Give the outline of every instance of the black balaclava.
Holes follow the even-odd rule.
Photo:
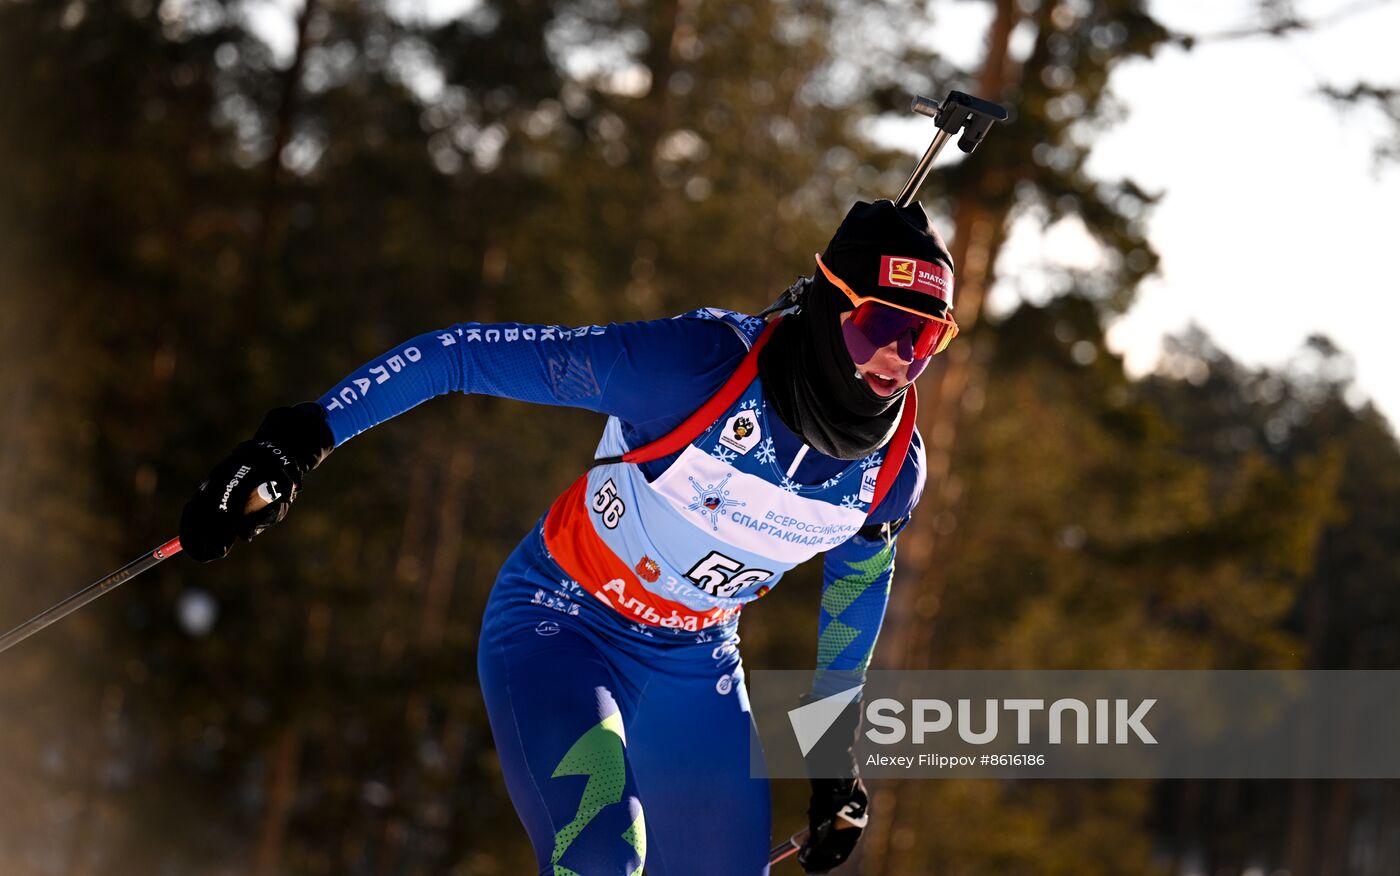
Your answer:
[[[759,356],[759,371],[766,394],[780,420],[809,445],[829,457],[851,460],[869,455],[888,441],[898,424],[907,386],[888,398],[877,395],[859,375],[842,337],[839,314],[853,307],[848,298],[818,271],[806,285],[798,312],[786,315]],[[877,289],[883,256],[920,259],[952,266],[951,255],[918,203],[899,210],[889,199],[873,203],[857,202],[848,213],[821,257],[826,266],[859,295],[869,295]]]

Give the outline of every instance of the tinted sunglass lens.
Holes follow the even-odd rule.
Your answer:
[[[926,320],[913,314],[873,302],[867,302],[856,309],[852,319],[869,340],[878,347],[882,347],[903,336],[917,333]]]
[[[854,310],[850,321],[872,347],[877,349],[899,340],[898,354],[905,360],[923,359],[942,351],[956,332],[950,323],[930,318],[875,302],[865,302]]]

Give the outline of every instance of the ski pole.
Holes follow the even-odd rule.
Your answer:
[[[182,551],[179,538],[174,538],[152,551],[131,562],[114,572],[72,595],[0,637],[0,653],[90,603],[131,578],[151,568]]]
[[[808,837],[808,829],[802,829],[794,834],[784,841],[774,846],[770,851],[770,856],[769,860],[770,866],[796,854]]]
[[[169,540],[152,551],[125,565],[116,571],[66,598],[0,637],[0,653],[4,651],[90,603],[129,580],[181,552],[182,548],[178,537]],[[245,506],[245,514],[251,514],[270,504],[270,493],[263,485],[253,492]]]
[[[927,177],[937,156],[948,140],[961,131],[958,146],[964,153],[971,153],[980,143],[995,122],[1005,122],[1009,117],[1007,110],[998,104],[957,91],[951,91],[942,103],[923,96],[915,96],[910,107],[915,112],[935,119],[938,129],[930,145],[918,163],[895,202],[898,207],[908,206]]]

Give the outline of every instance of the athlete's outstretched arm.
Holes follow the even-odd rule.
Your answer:
[[[363,431],[438,395],[454,392],[485,394],[544,404],[574,406],[617,416],[628,423],[638,423],[674,412],[688,412],[734,370],[747,346],[733,327],[717,320],[681,318],[574,328],[541,325],[464,323],[414,337],[363,365],[319,399],[337,446]]]
[[[238,536],[247,540],[284,518],[305,476],[335,448],[353,436],[434,396],[453,391],[482,393],[555,405],[570,405],[615,415],[635,428],[666,426],[667,418],[681,418],[725,380],[740,361],[761,320],[720,311],[700,311],[675,319],[575,328],[512,324],[461,324],[413,338],[365,364],[318,400],[271,411],[251,440],[242,443],[218,465],[183,508],[179,536],[186,555],[204,562],[224,557]],[[255,490],[260,503],[251,504]]]

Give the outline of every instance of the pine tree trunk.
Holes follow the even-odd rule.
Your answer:
[[[1321,873],[1340,875],[1348,872],[1348,862],[1351,845],[1352,807],[1356,782],[1352,780],[1331,780],[1328,796],[1327,809],[1323,826],[1323,840],[1322,847],[1325,851]]]
[[[1294,873],[1313,873],[1319,814],[1320,783],[1316,780],[1298,779],[1291,783],[1292,792],[1287,859],[1288,869]],[[1327,655],[1329,611],[1329,597],[1326,581],[1313,580],[1304,600],[1303,633],[1307,648],[1307,656],[1304,668],[1314,669],[1327,667]],[[1299,749],[1306,749],[1311,743],[1311,739],[1299,740]]]
[[[925,438],[929,487],[918,511],[920,524],[905,531],[899,541],[899,558],[881,654],[885,666],[903,668],[927,665],[927,630],[936,611],[947,563],[932,563],[952,531],[947,522],[961,496],[958,479],[950,477],[952,454],[966,391],[981,381],[973,363],[973,344],[965,342],[952,345],[933,380],[920,385],[920,429]],[[956,312],[960,325],[969,335],[979,315],[990,282],[994,262],[1004,237],[1009,209],[992,210],[972,197],[962,198],[956,208],[951,250],[956,267]],[[997,0],[997,13],[989,33],[988,63],[978,83],[979,95],[999,96],[1010,83],[1012,72],[1008,70],[1008,41],[1019,17],[1015,0]],[[975,181],[968,189],[974,192],[979,188]],[[1049,14],[1042,12],[1042,24]]]
[[[270,255],[269,249],[277,233],[279,216],[277,193],[282,173],[282,154],[291,139],[295,121],[296,99],[300,88],[307,55],[310,49],[309,24],[317,10],[318,0],[306,0],[296,22],[296,36],[292,61],[284,76],[273,129],[272,149],[267,159],[264,174],[264,187],[254,250],[257,257],[265,266]],[[263,278],[260,271],[253,274],[255,288],[261,290]],[[252,312],[261,313],[263,308],[253,307]]]
[[[1173,820],[1168,839],[1164,842],[1166,871],[1170,873],[1181,873],[1197,847],[1203,791],[1202,781],[1198,779],[1183,779],[1172,782]]]
[[[270,748],[268,757],[270,766],[266,789],[266,804],[254,849],[251,871],[252,876],[276,876],[281,870],[280,864],[284,860],[287,828],[298,791],[301,766],[301,755],[305,742],[305,735],[298,715],[290,715],[278,732]],[[305,628],[305,661],[313,668],[323,662],[328,647],[331,612],[328,604],[317,602],[308,607]]]
[[[655,147],[661,137],[673,124],[673,102],[669,86],[675,67],[678,29],[680,25],[682,0],[665,0],[654,5],[653,24],[645,60],[651,76],[650,88],[646,98],[650,110],[645,114],[644,132],[640,139],[641,149],[638,157],[644,167],[649,167],[654,158]]]
[[[465,504],[463,494],[472,472],[473,454],[466,442],[457,442],[446,466],[444,486],[438,502],[439,515],[437,536],[425,592],[422,600],[418,644],[422,652],[430,655],[440,647],[445,633],[446,617],[459,567]]]
[[[899,558],[878,663],[891,668],[916,668],[930,665],[930,630],[946,580],[946,564],[934,564],[933,558],[944,556],[961,495],[959,482],[950,476],[952,452],[967,389],[982,382],[974,366],[972,343],[953,344],[936,378],[920,386],[921,405],[920,428],[926,442],[928,487],[919,512],[919,526],[908,529],[899,539]],[[1008,219],[1009,208],[990,209],[975,199],[979,186],[975,182],[967,188],[974,195],[958,200],[951,249],[956,269],[956,313],[961,327],[969,334],[979,315]],[[914,797],[923,791],[916,783],[896,782],[879,795],[886,803],[871,821],[871,830],[858,850],[859,872],[868,876],[897,872],[902,868],[894,853],[894,840],[901,830],[919,831]],[[977,84],[978,95],[995,101],[1003,94],[1015,74],[1010,59],[1010,37],[1021,15],[1016,0],[998,0],[989,33],[983,69]],[[1041,39],[1055,3],[1050,2],[1041,10]]]
[[[1379,874],[1400,872],[1400,782],[1393,780],[1387,780],[1384,785],[1380,800],[1377,804],[1377,827],[1371,834],[1376,846],[1374,861],[1375,865],[1370,873]]]
[[[267,800],[256,841],[251,872],[255,876],[276,876],[281,869],[287,824],[296,793],[302,738],[296,721],[288,721],[279,731],[269,752],[270,770],[266,791]]]

